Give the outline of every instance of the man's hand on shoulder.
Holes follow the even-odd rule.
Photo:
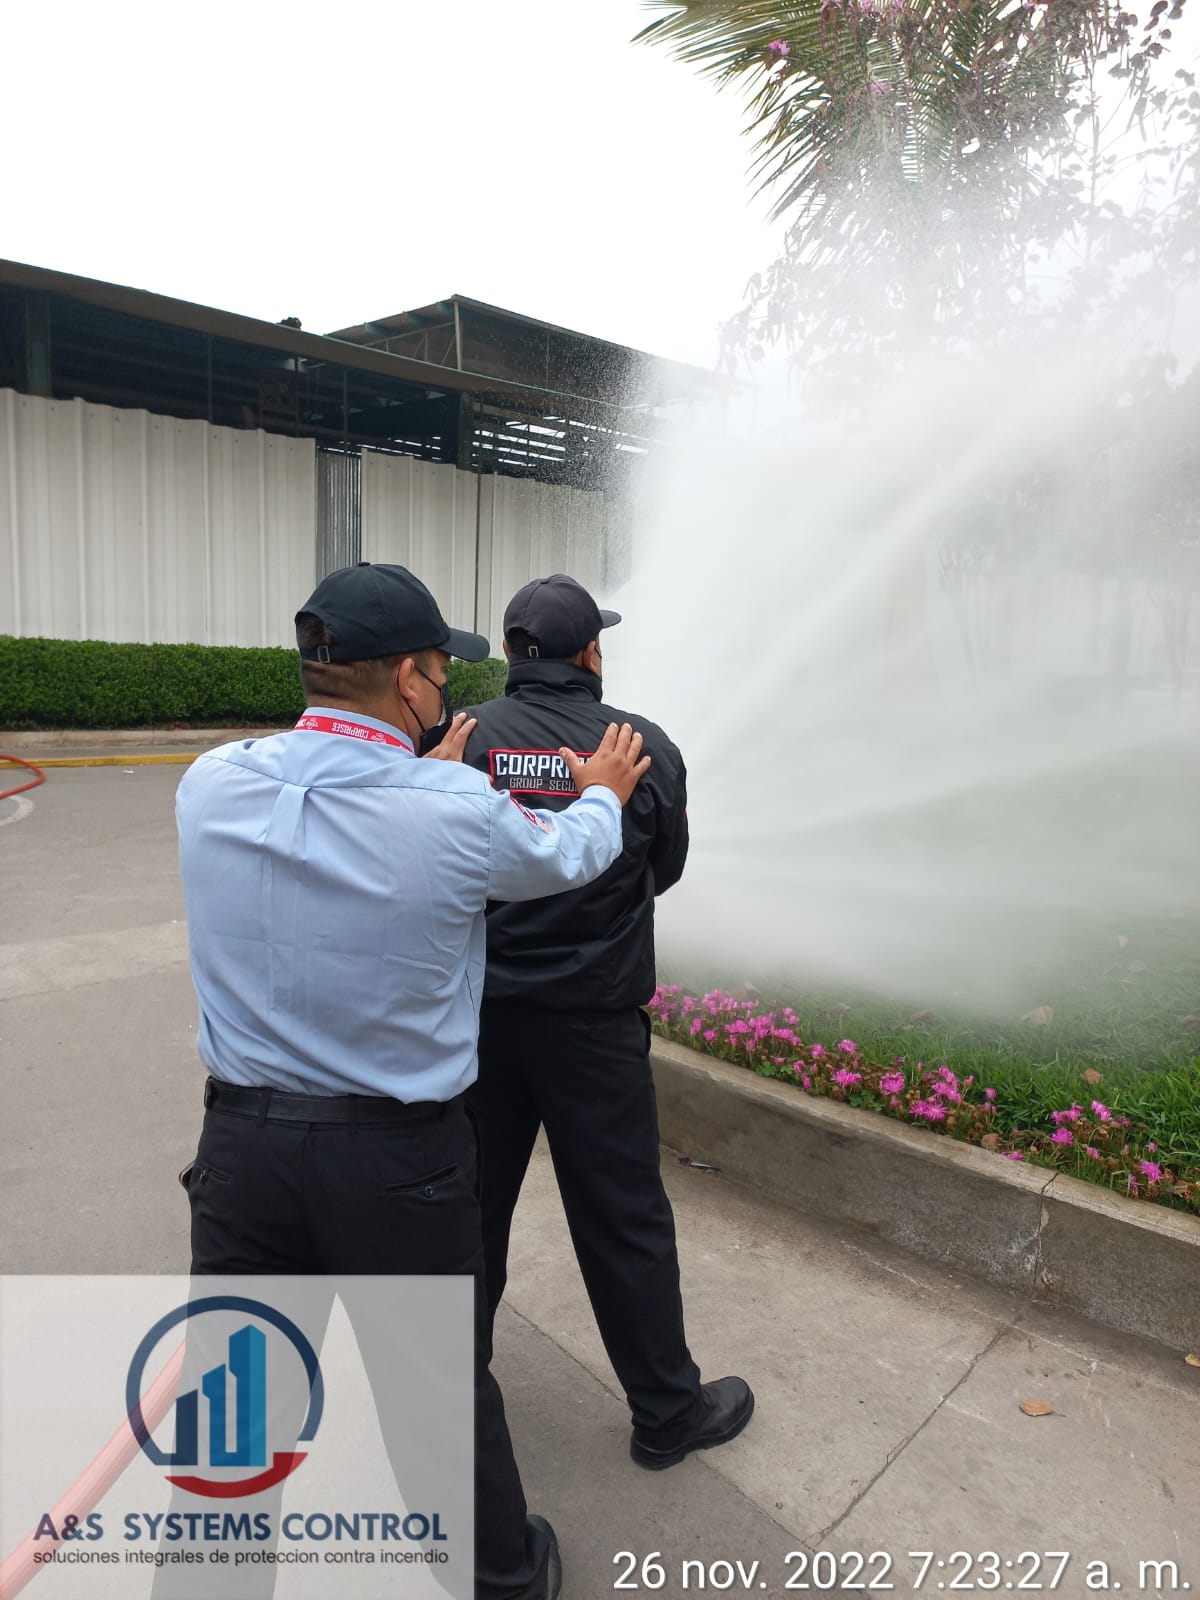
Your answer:
[[[433,749],[427,752],[423,758],[462,762],[466,743],[477,725],[477,719],[468,717],[465,712],[460,712],[453,717],[441,742]]]
[[[559,751],[580,794],[595,783],[615,791],[623,807],[628,802],[638,782],[651,765],[650,755],[641,756],[642,734],[634,732],[628,723],[619,727],[614,723],[609,725],[603,738],[595,751],[586,762],[581,761],[574,751],[564,747]]]

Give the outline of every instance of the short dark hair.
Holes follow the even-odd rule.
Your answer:
[[[325,699],[350,702],[361,697],[372,698],[384,689],[404,659],[412,659],[419,664],[426,662],[432,651],[420,650],[401,654],[349,662],[325,662],[301,659],[299,665],[301,681],[309,703],[320,703]],[[324,621],[312,612],[301,612],[296,619],[297,646],[301,649],[312,649],[331,642],[329,631]]]

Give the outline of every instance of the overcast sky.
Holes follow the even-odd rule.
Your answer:
[[[746,279],[774,256],[779,231],[751,195],[741,106],[659,49],[629,42],[651,15],[637,0],[354,0],[317,7],[263,0],[89,4],[26,1],[5,10],[6,82],[0,104],[0,135],[6,153],[0,255],[266,318],[300,317],[306,329],[323,332],[461,293],[675,358],[712,363],[717,322],[738,308]]]

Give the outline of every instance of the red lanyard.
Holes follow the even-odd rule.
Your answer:
[[[295,725],[295,730],[316,731],[344,736],[365,741],[396,746],[412,750],[411,745],[405,740],[378,729],[339,719],[311,714],[304,714]]]

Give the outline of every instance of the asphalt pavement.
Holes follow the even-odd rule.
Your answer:
[[[530,1503],[554,1522],[563,1547],[566,1600],[626,1594],[1041,1591],[1081,1600],[1092,1593],[1200,1594],[1200,1372],[1163,1350],[1029,1304],[916,1260],[860,1231],[773,1206],[727,1180],[662,1157],[678,1226],[690,1346],[707,1377],[741,1372],[757,1391],[758,1412],[742,1438],[661,1474],[644,1473],[628,1459],[628,1413],[600,1344],[569,1244],[547,1154],[539,1147],[515,1225],[508,1299],[498,1322],[496,1363]],[[175,1175],[196,1149],[202,1079],[176,860],[172,803],[182,766],[51,768],[42,787],[0,805],[0,1024],[3,1217],[0,1258],[5,1273],[161,1273],[187,1270],[187,1213]],[[1031,1418],[1019,1406],[1032,1397],[1050,1402],[1053,1414]],[[51,1600],[41,1574],[26,1593]]]

